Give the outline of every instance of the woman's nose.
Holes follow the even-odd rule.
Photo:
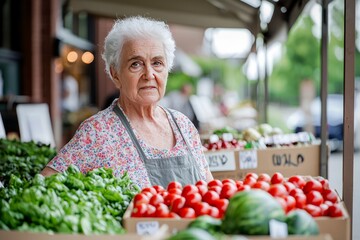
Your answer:
[[[155,72],[154,69],[150,66],[146,66],[144,76],[145,74],[145,78],[148,80],[154,79],[156,77],[154,76]]]

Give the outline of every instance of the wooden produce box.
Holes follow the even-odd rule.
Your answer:
[[[133,208],[133,203],[130,204],[124,215],[123,220],[123,225],[129,234],[149,235],[156,234],[160,228],[166,225],[169,232],[174,233],[180,230],[186,229],[189,224],[194,219],[158,218],[139,217],[135,218],[131,217],[131,213]],[[325,217],[321,217],[315,218],[319,228],[320,235],[325,235],[320,238],[316,238],[317,236],[303,238],[303,236],[290,236],[285,239],[322,239],[345,240],[350,240],[350,219],[347,211],[345,206],[343,202],[341,204],[343,210],[344,216],[335,218]],[[263,236],[252,236],[248,239],[270,239],[269,237]],[[325,236],[328,234],[331,238]]]
[[[309,145],[273,148],[235,151],[228,150],[210,151],[205,152],[205,155],[214,178],[222,180],[226,178],[237,179],[242,179],[247,173],[252,172],[259,174],[262,173],[268,173],[270,176],[276,172],[282,173],[285,177],[289,177],[293,175],[316,176],[320,176],[320,145]]]

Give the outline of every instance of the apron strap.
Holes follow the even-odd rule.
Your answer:
[[[193,158],[194,158],[194,156],[191,150],[190,144],[188,142],[184,136],[174,116],[172,112],[173,111],[167,108],[166,109],[170,114],[178,129],[187,147],[188,151]]]
[[[139,143],[128,121],[126,117],[122,111],[118,106],[116,103],[113,109],[114,111],[118,116],[127,130],[127,131],[135,146],[140,156],[143,161],[147,159],[142,149],[141,148]]]

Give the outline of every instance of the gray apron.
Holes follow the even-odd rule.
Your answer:
[[[184,137],[170,109],[169,112],[177,127],[187,147],[187,153],[186,155],[164,158],[148,159],[145,155],[127,119],[122,110],[115,104],[114,110],[122,122],[125,127],[137,150],[143,162],[147,172],[150,182],[152,186],[156,185],[160,185],[166,188],[171,181],[176,181],[180,182],[183,186],[187,184],[195,184],[198,180],[202,179],[200,174],[198,165],[191,151],[191,149],[188,143]]]

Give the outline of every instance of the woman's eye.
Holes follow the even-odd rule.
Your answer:
[[[155,66],[161,66],[164,64],[160,61],[156,61],[152,64]]]
[[[131,64],[131,67],[136,68],[140,66],[140,63],[139,62],[135,62]]]

